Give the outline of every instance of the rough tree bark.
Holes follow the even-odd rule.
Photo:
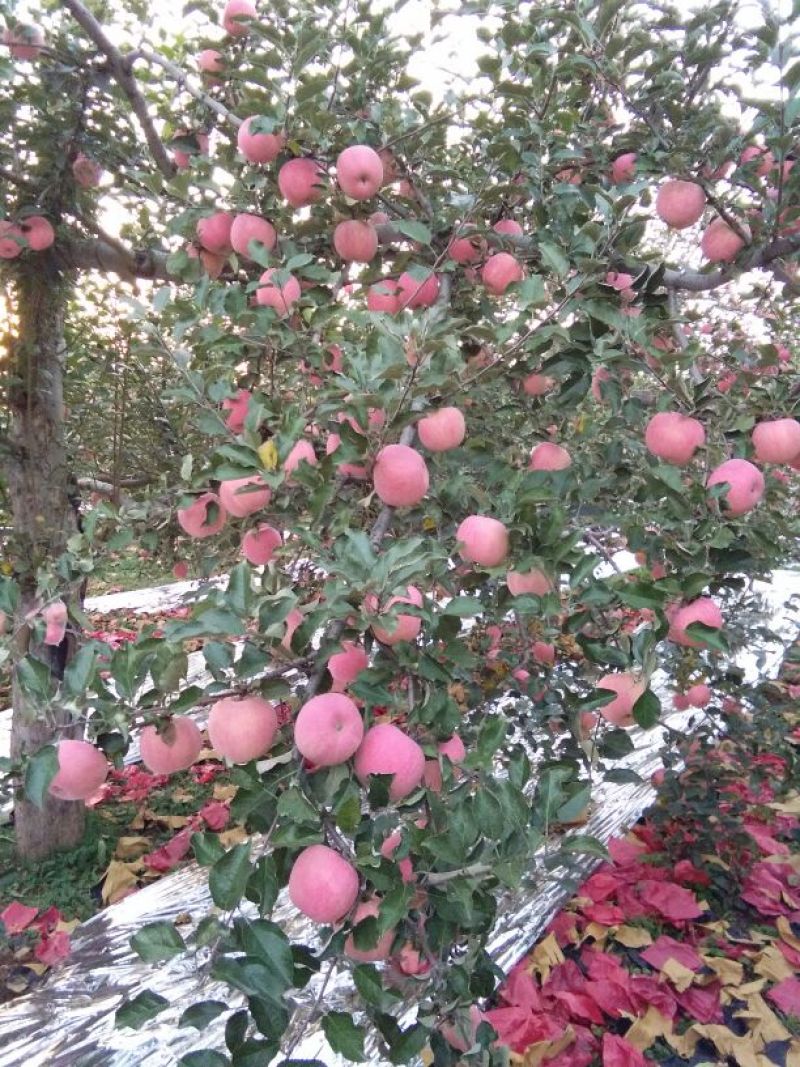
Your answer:
[[[15,619],[14,662],[31,655],[48,665],[54,689],[73,651],[74,637],[67,636],[60,646],[47,646],[36,640],[29,621],[37,607],[37,570],[52,567],[77,529],[78,519],[70,491],[70,475],[65,448],[63,397],[63,381],[65,350],[64,325],[69,286],[52,256],[38,256],[35,263],[21,268],[15,277],[16,311],[19,325],[12,352],[13,367],[10,400],[11,413],[7,481],[13,519],[12,561],[21,592]],[[85,810],[83,802],[64,802],[48,796],[40,809],[20,795],[15,804],[15,834],[19,856],[31,860],[80,843],[84,832]],[[81,737],[83,727],[70,724],[68,714],[52,699],[43,706],[23,691],[15,671],[13,690],[12,759],[20,759],[63,737]]]

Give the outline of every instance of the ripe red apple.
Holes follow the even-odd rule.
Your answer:
[[[666,773],[664,768],[658,768],[652,773],[650,781],[653,788],[658,789],[662,787],[664,783]]]
[[[280,532],[269,524],[263,523],[256,528],[246,532],[241,542],[241,553],[245,560],[254,566],[264,566],[272,559],[275,549],[281,545],[282,539]]]
[[[197,66],[200,72],[206,74],[221,74],[226,71],[225,60],[221,52],[215,49],[208,48],[201,51],[197,56]]]
[[[488,258],[482,269],[481,275],[483,283],[488,291],[493,295],[503,295],[511,284],[521,281],[524,275],[523,267],[515,257],[509,253],[501,252],[493,255]]]
[[[523,236],[523,228],[518,222],[512,219],[506,218],[498,221],[492,227],[493,231],[499,234],[509,236]]]
[[[468,563],[475,563],[484,567],[498,567],[507,557],[509,549],[509,534],[505,525],[491,516],[471,515],[463,520],[456,531],[456,539],[460,544],[459,552],[463,560]]]
[[[378,237],[375,229],[370,222],[354,219],[349,219],[338,224],[334,230],[333,239],[334,250],[344,261],[368,263],[377,255],[378,244]]]
[[[603,707],[598,709],[599,715],[609,722],[617,726],[626,727],[634,725],[635,721],[632,714],[633,706],[646,690],[646,685],[644,681],[638,681],[632,674],[625,672],[613,672],[606,675],[597,682],[596,688],[609,690],[617,694],[616,698]]]
[[[238,518],[246,517],[266,507],[270,500],[272,495],[271,489],[265,485],[259,475],[253,475],[242,478],[228,480],[221,482],[219,489],[220,500],[227,513]]]
[[[633,152],[620,154],[612,163],[611,172],[611,180],[613,184],[619,184],[631,182],[635,179],[636,173],[637,154]]]
[[[254,115],[245,119],[239,128],[237,135],[237,148],[247,161],[253,164],[265,164],[273,162],[284,148],[285,138],[282,133],[274,133],[252,132],[252,124],[262,116]]]
[[[262,756],[272,747],[278,728],[277,715],[272,704],[258,696],[226,697],[213,704],[208,719],[207,729],[213,748],[231,763],[243,764]]]
[[[705,258],[711,262],[729,262],[735,259],[746,243],[741,238],[722,218],[715,218],[704,230],[701,240],[700,248]],[[746,227],[742,227],[743,232],[747,233]]]
[[[414,506],[422,501],[429,488],[429,474],[425,461],[419,452],[409,446],[400,444],[392,444],[384,447],[377,454],[373,470],[373,480],[375,491],[383,503],[393,507]]]
[[[342,646],[342,651],[334,654],[328,659],[327,668],[333,681],[332,691],[340,692],[357,679],[362,672],[369,666],[369,659],[364,649],[351,641],[343,641]]]
[[[723,619],[719,608],[713,600],[707,597],[700,597],[677,608],[671,616],[668,636],[670,640],[685,647],[699,648],[703,646],[703,642],[687,637],[686,628],[694,622],[699,622],[716,629],[723,627]]]
[[[398,286],[396,282],[390,279],[385,279],[370,286],[367,295],[367,309],[374,312],[383,312],[394,315],[401,309]]]
[[[92,188],[98,186],[101,180],[103,171],[101,166],[95,161],[89,158],[80,152],[73,161],[72,166],[73,175],[77,184],[84,188]]]
[[[739,516],[753,509],[762,499],[765,488],[765,481],[762,472],[747,460],[734,458],[724,462],[712,471],[706,482],[708,488],[721,483],[728,483],[729,488],[720,499],[726,512],[733,516]]]
[[[527,595],[532,595],[543,597],[553,590],[553,584],[549,577],[540,569],[535,568],[527,572],[508,571],[506,577],[506,583],[510,593],[514,596]]]
[[[256,303],[261,306],[273,308],[280,317],[287,317],[301,294],[301,287],[297,278],[283,270],[279,272],[274,268],[269,268],[260,275],[259,284],[255,294]],[[276,274],[283,275],[284,281],[271,280]]]
[[[325,172],[317,161],[309,158],[295,158],[284,164],[278,172],[278,185],[282,196],[293,207],[297,208],[309,205],[319,200],[323,194],[326,182]]]
[[[354,935],[350,934],[345,941],[344,954],[352,960],[363,963],[372,963],[385,960],[390,956],[395,934],[394,929],[390,929],[379,937],[374,947],[367,949],[358,949],[355,944]],[[366,918],[378,916],[380,903],[379,898],[372,897],[357,904],[351,923],[353,927]]]
[[[189,571],[189,564],[185,561],[179,560],[174,565],[172,569],[173,577],[180,581],[184,580],[188,577]]]
[[[200,219],[196,226],[196,234],[199,244],[205,249],[215,255],[228,255],[231,250],[231,233],[233,221],[233,215],[226,211],[220,211]]]
[[[466,432],[466,426],[463,414],[457,407],[449,406],[440,409],[422,418],[417,424],[417,432],[420,440],[424,447],[433,452],[447,451],[458,447],[463,442]]]
[[[381,643],[391,646],[401,643],[415,640],[419,634],[422,626],[422,618],[413,615],[399,614],[394,622],[387,627],[380,627],[373,624],[371,628],[375,636]],[[376,595],[372,593],[366,596],[364,602],[364,609],[368,614],[389,613],[397,604],[409,604],[422,608],[423,602],[422,594],[417,587],[409,585],[405,596],[397,595],[390,598],[381,609]]]
[[[746,165],[755,160],[761,160],[756,171],[757,176],[761,177],[765,177],[775,168],[775,158],[772,152],[763,146],[755,145],[749,145],[742,152],[739,159],[740,165]]]
[[[402,836],[400,831],[395,831],[387,836],[383,842],[380,849],[381,856],[387,859],[392,859],[402,840]],[[403,883],[408,884],[414,880],[413,866],[410,857],[407,856],[397,862],[397,864]]]
[[[309,918],[317,922],[329,924],[338,922],[350,911],[357,899],[359,887],[359,877],[355,868],[339,853],[325,845],[315,844],[302,850],[293,864],[288,881],[288,892],[293,905]]]
[[[679,180],[670,180],[660,185],[656,198],[656,212],[667,225],[675,229],[684,229],[696,223],[702,216],[706,202],[705,193],[701,186],[694,182]]]
[[[216,494],[208,492],[196,498],[193,503],[184,508],[178,508],[177,517],[179,524],[186,534],[194,538],[205,538],[213,536],[220,532],[226,521],[227,513]]]
[[[65,739],[60,741],[57,746],[58,771],[50,783],[49,793],[60,800],[69,801],[86,800],[94,794],[107,778],[109,767],[104,753],[88,742],[80,740]]]
[[[460,264],[475,263],[482,258],[485,248],[485,239],[473,233],[474,227],[470,226],[462,226],[457,231],[458,235],[451,239],[448,249],[449,256],[456,262]]]
[[[340,693],[330,692],[314,696],[301,707],[294,724],[294,742],[299,752],[316,767],[332,766],[346,762],[356,751],[363,740],[364,730],[362,719],[356,704],[348,697]]]
[[[59,646],[64,639],[68,620],[68,610],[66,604],[61,600],[55,600],[44,607],[42,614],[46,627],[43,643],[52,646]]]
[[[712,701],[712,692],[710,687],[704,683],[700,683],[691,686],[687,691],[686,696],[690,705],[698,708],[707,706]]]
[[[448,740],[438,743],[437,749],[441,757],[446,757],[452,764],[461,764],[466,757],[466,750],[462,740],[457,734],[453,734]],[[443,781],[439,759],[427,759],[425,765],[423,779],[425,786],[433,792],[441,792]],[[460,775],[461,771],[453,773]]]
[[[299,439],[293,446],[286,458],[283,464],[283,469],[289,477],[297,468],[302,461],[312,466],[317,466],[318,462],[313,446],[310,441],[303,439]]]
[[[365,200],[374,196],[384,183],[384,169],[382,159],[375,150],[365,145],[352,145],[339,154],[336,165],[338,183],[343,192],[353,200]]]
[[[275,248],[277,241],[277,234],[275,229],[269,221],[263,217],[251,214],[237,214],[233,220],[230,231],[230,244],[236,253],[246,259],[252,259],[249,242],[254,241],[259,243],[265,247],[267,251],[271,251]]]
[[[524,393],[529,396],[536,397],[545,395],[552,390],[555,384],[555,379],[538,373],[534,373],[526,376],[522,381],[522,388]]]
[[[164,731],[159,734],[154,724],[145,726],[140,737],[140,751],[142,762],[152,774],[172,774],[186,769],[194,763],[202,749],[202,738],[200,730],[193,720],[184,716],[174,716]]]
[[[568,451],[563,447],[550,442],[542,442],[533,448],[530,455],[529,464],[529,469],[543,471],[553,471],[566,469],[571,466],[571,457]]]
[[[756,457],[760,462],[777,463],[790,463],[800,455],[800,422],[792,418],[760,421],[753,429],[752,438]]]
[[[25,246],[25,241],[23,232],[21,228],[7,220],[0,220],[0,258],[5,259],[13,259],[20,255]]]
[[[18,23],[11,27],[7,27],[2,34],[2,43],[8,47],[11,57],[18,60],[31,61],[38,58],[44,46],[45,38],[42,29],[36,25]]]
[[[438,277],[430,271],[422,282],[417,279],[409,272],[403,272],[397,282],[397,291],[399,307],[413,309],[433,306],[438,298],[440,285]]]
[[[240,388],[234,396],[226,398],[222,401],[222,409],[229,413],[225,422],[226,427],[234,434],[241,433],[244,427],[252,394],[246,389]]]
[[[418,787],[422,781],[425,763],[424,753],[420,745],[392,723],[373,725],[366,733],[362,743],[355,755],[355,773],[363,785],[367,785],[371,774],[393,775],[389,793],[390,799],[395,802],[401,800]]]
[[[222,20],[223,27],[230,36],[239,37],[247,36],[249,32],[248,20],[255,18],[257,13],[254,3],[250,0],[227,0],[223,13]]]
[[[20,227],[30,249],[34,251],[43,251],[54,244],[55,236],[55,231],[49,220],[41,216],[32,215],[21,220]]]
[[[672,464],[683,466],[691,460],[696,449],[705,443],[705,433],[702,424],[697,420],[678,412],[659,412],[648,421],[645,433],[645,443],[648,450],[654,455]]]

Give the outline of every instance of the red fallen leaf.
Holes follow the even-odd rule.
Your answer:
[[[585,978],[582,971],[574,960],[566,960],[551,969],[548,979],[542,986],[542,992],[547,995],[562,991],[577,993],[582,993],[585,982]]]
[[[55,906],[51,906],[37,917],[31,925],[43,935],[53,930],[63,918],[60,912]]]
[[[791,851],[787,844],[777,841],[770,833],[767,827],[755,820],[744,819],[743,828],[755,841],[762,853],[767,856],[776,855],[788,855]]]
[[[596,981],[611,981],[627,989],[629,985],[630,975],[620,962],[618,958],[610,954],[586,945],[583,949],[581,955],[581,961],[586,968],[589,978]]]
[[[53,966],[68,956],[70,951],[70,941],[69,934],[65,931],[56,931],[44,937],[34,948],[34,956],[36,960],[48,966]]]
[[[673,869],[673,876],[675,880],[680,883],[685,882],[706,886],[711,885],[711,877],[704,871],[695,867],[689,860],[680,860],[675,865]]]
[[[589,899],[595,903],[599,903],[605,901],[615,893],[619,887],[620,882],[619,875],[608,868],[604,868],[594,874],[581,886],[578,895]]]
[[[589,905],[583,909],[583,914],[589,921],[598,923],[600,925],[607,926],[620,925],[624,923],[629,916],[618,905],[605,903],[598,903]]]
[[[0,920],[4,925],[6,934],[10,936],[24,931],[31,923],[38,913],[38,909],[34,907],[25,905],[15,900],[0,913]]]
[[[689,945],[679,942],[667,935],[661,935],[655,942],[640,953],[641,958],[656,970],[660,970],[668,959],[673,959],[685,967],[693,971],[700,971],[703,966],[703,962],[696,950]]]
[[[510,1005],[527,1008],[532,1011],[539,1012],[543,1010],[542,1000],[539,988],[532,976],[520,967],[515,967],[510,973],[500,992],[502,999]]]
[[[770,989],[765,995],[783,1012],[794,1016],[800,1016],[800,978],[786,978]]]
[[[617,895],[617,904],[624,914],[626,922],[635,919],[649,917],[651,913],[646,905],[639,899],[633,887],[627,885],[622,887]]]
[[[721,987],[719,982],[713,982],[709,986],[703,987],[691,986],[683,992],[675,994],[679,1005],[692,1020],[705,1024],[723,1022],[723,1015],[720,1003],[720,991]]]
[[[190,772],[194,780],[199,784],[207,784],[214,780],[223,770],[223,765],[214,761],[209,760],[192,766]]]
[[[573,1025],[575,1040],[563,1052],[552,1058],[545,1060],[546,1067],[589,1067],[594,1061],[599,1049],[599,1041],[589,1029],[581,1026]]]
[[[603,1012],[595,1000],[585,993],[575,993],[564,991],[552,993],[554,998],[568,1009],[571,1018],[590,1023],[603,1024],[605,1020]]]
[[[630,994],[637,1008],[637,1014],[644,1014],[647,1007],[652,1006],[662,1014],[665,1018],[674,1019],[678,1011],[678,1006],[674,993],[665,983],[654,977],[647,975],[636,975],[631,978],[630,987]]]
[[[592,999],[602,1012],[612,1018],[620,1018],[623,1013],[635,1016],[636,1010],[633,1001],[625,987],[613,981],[588,980],[585,985],[586,996]]]
[[[617,1035],[605,1033],[602,1040],[602,1061],[603,1067],[646,1067],[647,1062],[642,1053],[623,1038]]]
[[[700,917],[703,913],[693,892],[673,883],[659,882],[649,879],[639,883],[638,891],[641,900],[657,913],[672,922],[676,922]]]
[[[204,805],[199,811],[200,816],[212,831],[219,831],[225,828],[228,823],[230,816],[229,805],[222,801],[211,800]]]
[[[185,857],[190,848],[190,830],[186,828],[179,832],[163,846],[143,856],[142,860],[147,867],[157,872],[164,873],[170,870]]]
[[[615,865],[624,866],[639,862],[647,850],[646,846],[629,838],[625,839],[611,838],[607,845],[608,851]]]
[[[562,948],[569,944],[573,943],[573,936],[579,931],[580,927],[579,917],[570,912],[562,911],[553,919],[546,929],[546,933],[554,935],[558,944]]]
[[[563,1031],[555,1022],[545,1015],[531,1013],[525,1008],[511,1007],[492,1009],[484,1013],[484,1017],[497,1032],[501,1043],[508,1045],[515,1052],[522,1053],[531,1045],[541,1041],[552,1040],[562,1035]]]
[[[799,971],[800,971],[800,952],[780,939],[777,943],[779,949],[789,963]]]

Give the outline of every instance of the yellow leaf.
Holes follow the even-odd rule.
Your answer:
[[[652,944],[652,937],[648,931],[643,928],[625,925],[618,928],[614,934],[613,939],[628,948],[637,948],[646,947]]]
[[[788,1041],[792,1036],[762,997],[757,993],[747,997],[747,1008],[734,1012],[735,1016],[742,1019],[751,1024],[748,1028],[754,1035],[766,1044],[773,1041]]]
[[[695,973],[691,970],[683,965],[673,958],[668,958],[660,969],[660,973],[664,975],[671,982],[678,992],[683,992],[692,985],[695,980]]]
[[[538,944],[529,957],[527,970],[539,976],[542,982],[546,981],[552,968],[564,962],[565,958],[559,946],[554,934],[551,933]]]
[[[790,923],[785,916],[781,916],[776,919],[776,927],[782,941],[790,947],[800,951],[800,939],[793,934]]]
[[[138,881],[137,877],[130,865],[113,859],[105,873],[101,889],[101,895],[103,903],[108,904],[114,903],[132,889],[136,888]]]
[[[234,826],[234,827],[219,834],[218,838],[221,844],[226,848],[233,846],[247,840],[248,836],[246,832],[242,826]]]
[[[273,440],[268,440],[261,444],[257,450],[259,458],[264,468],[269,471],[273,471],[277,469],[278,463],[278,452]]]
[[[744,968],[740,962],[726,958],[711,956],[702,956],[705,965],[714,972],[715,976],[721,980],[723,986],[740,986],[744,975]]]
[[[756,974],[769,980],[778,982],[786,978],[794,977],[794,970],[774,943],[764,947],[753,962],[753,968]]]
[[[586,940],[591,939],[595,942],[595,946],[598,950],[603,948],[607,939],[612,932],[609,928],[593,922],[587,925],[577,943],[581,943]]]
[[[771,1061],[761,1054],[763,1047],[763,1042],[751,1034],[740,1036],[736,1035],[724,1025],[710,1024],[696,1024],[691,1029],[699,1035],[711,1041],[721,1055],[733,1057],[738,1067],[770,1067]]]
[[[144,853],[150,851],[152,843],[148,838],[141,836],[124,836],[119,838],[114,853],[115,858],[122,860],[129,860],[133,858],[138,858]]]
[[[228,784],[219,783],[214,786],[212,794],[214,800],[225,801],[232,800],[235,796],[238,790],[236,785],[228,783]]]
[[[575,1033],[570,1025],[558,1038],[535,1043],[530,1046],[519,1061],[522,1067],[539,1067],[545,1059],[549,1060],[557,1056],[575,1041]]]
[[[673,1022],[661,1014],[654,1006],[650,1004],[644,1016],[636,1019],[625,1035],[625,1039],[642,1052],[648,1048],[660,1037],[666,1037],[673,1032]]]

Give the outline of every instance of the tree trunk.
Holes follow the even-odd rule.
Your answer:
[[[16,311],[19,327],[12,352],[10,447],[7,476],[13,521],[11,558],[20,594],[14,625],[14,661],[30,655],[48,665],[54,690],[74,649],[75,637],[68,634],[60,646],[47,646],[36,640],[29,622],[39,607],[38,579],[56,573],[56,564],[79,525],[71,491],[71,478],[65,449],[63,387],[65,349],[64,326],[69,285],[51,257],[39,254],[31,264],[20,265],[15,278]],[[14,813],[16,846],[22,859],[35,859],[80,843],[84,833],[85,809],[83,802],[62,802],[48,795],[41,809],[25,799],[19,791]],[[81,737],[83,727],[70,725],[70,717],[57,700],[33,701],[23,689],[14,670],[11,759],[22,758],[63,737]],[[67,604],[76,595],[77,583],[72,583],[59,577],[59,593]]]

